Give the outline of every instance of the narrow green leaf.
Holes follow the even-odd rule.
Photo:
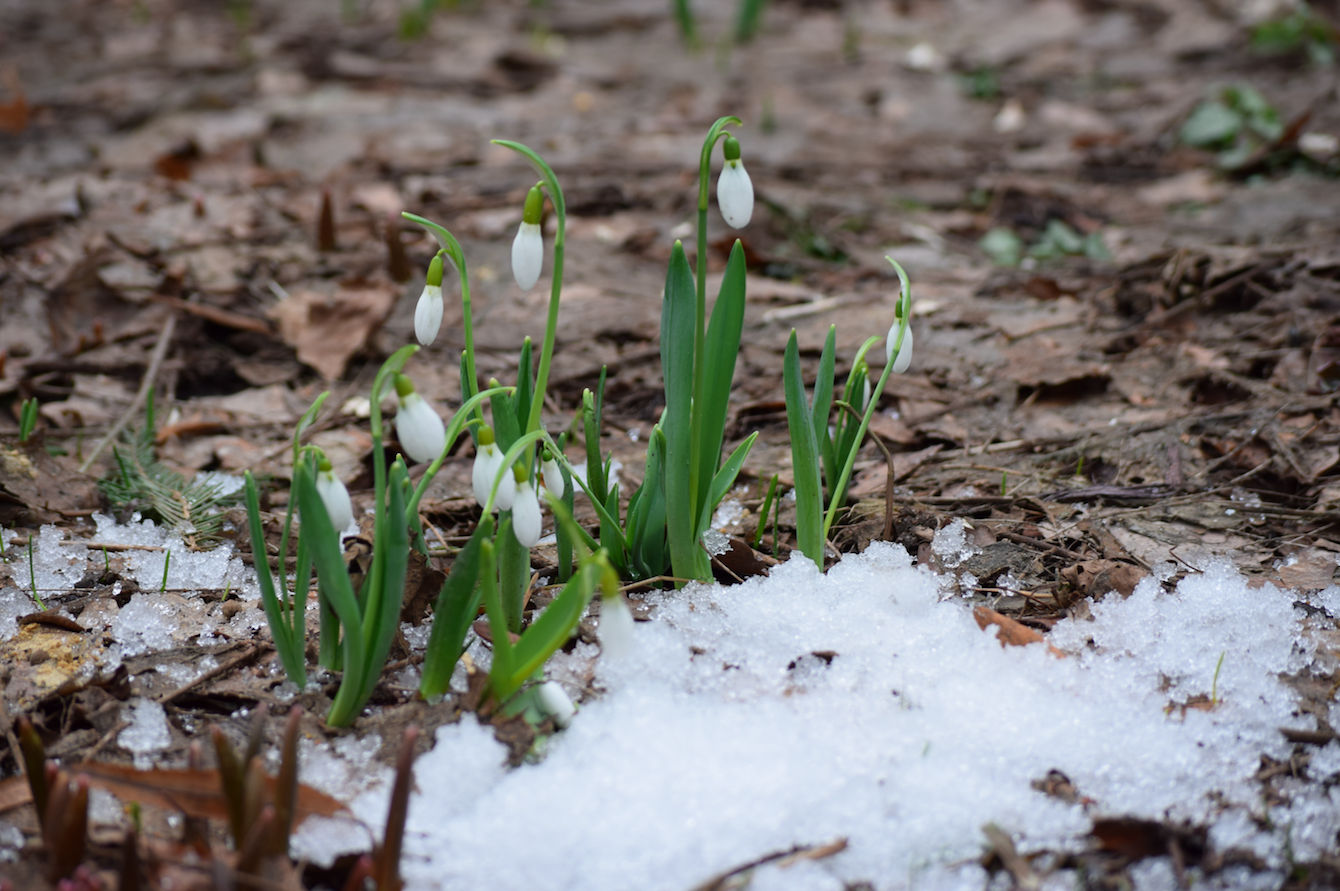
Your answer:
[[[823,506],[819,464],[818,445],[815,437],[811,411],[806,399],[799,361],[797,335],[793,328],[784,353],[784,385],[795,482],[797,534],[801,551],[822,569],[823,563]]]
[[[695,533],[696,501],[692,483],[691,437],[695,323],[695,285],[682,245],[676,241],[666,277],[661,330],[661,354],[666,406],[661,426],[666,439],[664,470],[668,535],[674,574],[681,578],[699,578],[699,547]]]
[[[491,538],[493,531],[493,516],[484,516],[480,521],[464,548],[458,553],[440,592],[435,608],[419,692],[425,698],[442,695],[446,691],[453,669],[462,652],[466,635],[477,613],[482,594],[479,582],[482,543]]]
[[[380,590],[364,616],[364,636],[366,644],[365,666],[358,709],[370,698],[384,666],[397,630],[402,606],[409,551],[408,530],[403,520],[408,486],[408,471],[402,459],[392,465],[388,487],[388,512],[374,540],[374,562],[380,555],[384,561],[378,581]]]
[[[493,696],[500,702],[506,700],[570,638],[596,589],[603,568],[598,561],[588,557],[555,599],[527,629],[513,650],[511,670],[492,687]]]
[[[704,506],[703,514],[700,518],[699,527],[704,530],[708,528],[713,514],[720,503],[733,486],[742,465],[758,436],[758,432],[754,431],[744,442],[740,443],[712,480],[708,499]]]
[[[823,349],[815,382],[813,404],[811,409],[816,440],[820,450],[822,465],[826,478],[833,479],[837,474],[832,438],[829,432],[829,420],[832,404],[836,355],[836,326],[831,324]]]
[[[513,399],[513,413],[517,420],[518,429],[524,431],[526,427],[534,385],[532,369],[532,342],[528,336],[523,341],[518,363],[517,382],[516,389]]]
[[[297,494],[303,524],[310,531],[312,556],[320,584],[344,629],[341,647],[343,651],[343,679],[326,721],[333,726],[343,726],[353,721],[363,703],[357,700],[366,663],[361,610],[353,592],[338,537],[323,503],[315,488],[312,471],[307,462],[301,462],[295,471],[294,488]]]
[[[737,239],[732,249],[706,333],[705,354],[700,360],[705,362],[702,404],[694,407],[700,418],[697,480],[710,481],[716,474],[721,456],[729,400],[742,334],[746,297],[746,263],[741,242]],[[706,487],[700,481],[697,509],[700,514],[707,499]]]
[[[508,629],[518,634],[521,630],[525,595],[531,579],[530,550],[518,541],[513,531],[511,511],[503,512],[496,545],[502,603]]]
[[[305,686],[305,666],[303,662],[304,655],[300,645],[295,647],[291,628],[285,616],[285,605],[281,603],[276,595],[261,522],[257,487],[251,473],[247,472],[245,476],[245,497],[248,515],[249,530],[263,606],[281,662],[289,678]]]
[[[510,676],[513,662],[513,652],[498,586],[496,554],[494,541],[486,539],[481,542],[481,559],[480,574],[481,596],[485,608],[493,644],[493,659],[490,671],[490,686],[494,689],[503,678]],[[503,534],[505,530],[500,529],[498,534]]]

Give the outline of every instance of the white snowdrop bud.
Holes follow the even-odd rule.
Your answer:
[[[892,362],[892,373],[905,373],[911,364],[913,349],[913,334],[910,323],[906,331],[896,359],[893,355],[893,350],[901,323],[896,319],[889,331],[886,340],[886,362]]]
[[[532,187],[527,196],[523,213],[523,218],[512,246],[512,264],[515,281],[524,290],[530,290],[538,281],[543,265],[543,243],[541,229],[543,194],[538,187]]]
[[[615,590],[613,596],[602,596],[600,618],[597,631],[603,656],[613,660],[622,660],[628,657],[633,649],[633,633],[634,619],[622,592]]]
[[[403,373],[395,376],[395,387],[400,403],[395,420],[395,427],[400,444],[405,454],[417,463],[429,462],[437,458],[445,449],[445,428],[441,418],[414,389],[411,381]]]
[[[751,180],[740,158],[739,142],[734,137],[728,136],[724,143],[725,162],[717,183],[717,200],[719,209],[725,222],[733,228],[740,229],[748,225],[752,216],[754,193]]]
[[[517,481],[514,501],[512,507],[512,528],[517,540],[523,547],[532,548],[539,542],[542,532],[542,517],[537,495],[530,478],[524,478]]]
[[[350,496],[345,485],[334,473],[330,462],[322,457],[319,462],[315,485],[316,490],[324,505],[336,532],[342,532],[352,524],[354,517]]]
[[[443,266],[440,254],[434,257],[430,265],[425,286],[416,305],[415,320],[415,336],[421,345],[427,346],[434,342],[439,332],[444,312],[442,289]]]
[[[547,681],[539,686],[537,693],[539,707],[554,720],[555,724],[561,729],[565,729],[570,725],[577,708],[561,685],[553,681]]]
[[[555,499],[562,499],[565,493],[565,484],[561,469],[555,459],[546,451],[541,466],[541,471],[544,488],[550,492]]]
[[[477,501],[481,506],[487,503],[495,479],[500,468],[503,455],[496,445],[492,428],[485,425],[480,428],[478,434],[478,445],[472,471],[472,488]]]

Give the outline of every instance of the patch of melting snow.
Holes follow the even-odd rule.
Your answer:
[[[931,544],[932,551],[946,568],[956,568],[966,560],[980,553],[981,549],[968,543],[966,537],[966,523],[961,517],[954,520],[934,533]]]
[[[152,755],[167,748],[172,743],[164,707],[156,701],[142,698],[133,698],[122,707],[121,718],[128,726],[119,733],[117,740],[119,746],[133,754],[135,767],[143,771],[152,767]]]
[[[1265,805],[1254,777],[1261,755],[1287,759],[1289,748],[1278,728],[1298,725],[1293,696],[1277,676],[1306,666],[1312,655],[1291,595],[1269,586],[1253,590],[1225,564],[1183,580],[1171,594],[1150,577],[1127,600],[1111,597],[1093,606],[1093,620],[1058,622],[1049,640],[1072,655],[1057,659],[1040,646],[1004,648],[978,627],[962,602],[938,602],[938,580],[896,545],[876,544],[821,574],[806,559],[794,558],[766,578],[731,587],[697,585],[655,597],[653,620],[635,625],[636,652],[622,664],[598,664],[601,698],[584,703],[570,728],[550,740],[544,762],[506,770],[504,748],[470,716],[438,730],[434,749],[418,760],[404,871],[410,888],[685,889],[764,853],[846,838],[850,846],[835,856],[794,869],[763,868],[755,874],[755,889],[840,889],[844,882],[872,880],[877,888],[983,889],[990,880],[978,863],[987,822],[1010,831],[1023,851],[1081,849],[1095,814],[1209,824],[1215,846],[1253,849],[1277,872],[1262,876],[1239,870],[1199,879],[1198,888],[1239,888],[1281,881],[1288,853],[1305,860],[1331,849],[1340,821],[1340,792],[1298,782],[1286,804]],[[1090,811],[1045,795],[1030,784],[1059,769],[1094,803]],[[379,827],[386,808],[386,789],[360,794],[351,807],[360,820]],[[1157,858],[1136,869],[1137,887],[1170,887],[1171,865]],[[1214,689],[1222,701],[1211,712],[1167,707]],[[322,862],[337,852],[305,829],[299,851]],[[500,848],[521,827],[531,827],[524,857],[501,857]],[[1340,772],[1340,743],[1317,752],[1316,772]],[[1073,888],[1076,875],[1062,872],[1048,881]],[[945,554],[962,554],[967,542],[945,540]],[[1316,599],[1329,605],[1340,598],[1339,588]],[[836,652],[829,662],[809,654]]]

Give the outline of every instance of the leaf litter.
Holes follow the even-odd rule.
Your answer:
[[[156,450],[184,472],[246,469],[274,476],[270,508],[284,507],[288,427],[327,377],[349,409],[317,424],[356,498],[370,486],[367,435],[353,404],[379,359],[410,336],[414,285],[388,265],[386,213],[402,207],[460,217],[477,282],[480,376],[504,375],[537,310],[506,283],[506,239],[521,197],[486,137],[531,134],[545,137],[573,201],[573,271],[555,365],[553,430],[607,364],[612,451],[630,484],[661,401],[655,360],[660,269],[685,205],[678,142],[723,103],[747,112],[751,171],[770,211],[744,234],[752,284],[732,437],[762,430],[730,534],[752,538],[767,479],[790,476],[780,392],[781,346],[792,324],[812,356],[837,316],[840,354],[887,326],[892,291],[881,255],[902,257],[914,279],[919,369],[891,384],[873,431],[894,454],[862,453],[856,505],[834,542],[847,555],[825,576],[788,555],[792,519],[785,506],[760,539],[784,560],[767,580],[637,599],[639,653],[623,667],[598,659],[591,616],[550,668],[583,708],[563,734],[482,727],[469,714],[466,669],[443,704],[409,703],[425,626],[409,624],[364,725],[344,736],[311,724],[304,770],[372,826],[389,790],[369,790],[407,722],[439,730],[420,762],[405,869],[413,887],[692,887],[750,876],[759,887],[972,887],[1130,881],[1151,889],[1194,880],[1210,887],[1324,886],[1337,856],[1331,790],[1340,760],[1333,730],[1337,467],[1334,170],[1279,141],[1240,173],[1213,174],[1216,158],[1174,143],[1196,106],[1245,75],[1287,120],[1324,135],[1339,126],[1334,107],[1313,102],[1326,75],[1286,56],[1243,69],[1245,9],[1055,2],[947,13],[932,4],[848,4],[841,15],[809,5],[773,4],[761,39],[730,54],[722,77],[674,43],[665,11],[624,4],[495,5],[437,16],[431,42],[396,43],[376,16],[343,25],[307,5],[257,4],[252,25],[184,7],[144,23],[109,7],[103,43],[61,35],[65,72],[41,58],[59,27],[39,16],[6,74],[0,213],[0,393],[38,397],[46,425],[34,444],[0,431],[5,553],[0,600],[8,711],[34,714],[63,758],[142,759],[175,770],[208,723],[240,724],[262,702],[319,701],[326,691],[287,689],[268,649],[245,541],[195,552],[185,532],[95,514],[109,507],[75,466],[127,407],[172,312],[179,323],[155,377],[163,419]],[[473,526],[467,454],[451,457],[423,506],[443,545],[459,545]],[[452,405],[460,389],[450,308],[424,396]],[[314,857],[367,848],[367,832],[347,822],[303,835]],[[1020,269],[990,267],[977,242],[1000,228],[1019,241]],[[908,39],[933,48],[952,68],[904,66]],[[503,862],[495,839],[535,825],[522,856]],[[395,241],[420,268],[429,247],[407,232]],[[1048,643],[1001,648],[1005,632]],[[1026,256],[1046,242],[1071,257]],[[648,121],[630,131],[617,109]]]

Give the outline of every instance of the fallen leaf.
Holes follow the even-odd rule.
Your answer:
[[[0,130],[16,135],[26,129],[29,117],[29,109],[16,68],[11,64],[4,70],[3,79],[6,88],[13,98],[10,102],[0,104]]]
[[[87,774],[92,785],[106,790],[125,800],[181,811],[188,816],[227,820],[228,814],[218,770],[211,769],[156,769],[141,771],[131,766],[88,761],[73,768],[74,772]],[[308,786],[299,783],[295,825],[314,815],[331,817],[345,809],[343,803]],[[268,793],[273,797],[276,779],[266,776]]]
[[[974,618],[981,629],[986,630],[989,625],[995,625],[999,628],[998,638],[1002,646],[1022,646],[1039,642],[1045,642],[1043,635],[1037,631],[1021,624],[1017,621],[987,607],[978,606],[973,609]],[[1048,643],[1048,652],[1059,658],[1065,658],[1066,654]]]
[[[298,359],[331,380],[340,378],[350,358],[365,347],[369,338],[385,321],[395,302],[398,289],[385,285],[371,285],[354,288],[343,288],[331,295],[305,290],[295,291],[271,309],[270,316],[276,320],[282,340],[296,350]]]

